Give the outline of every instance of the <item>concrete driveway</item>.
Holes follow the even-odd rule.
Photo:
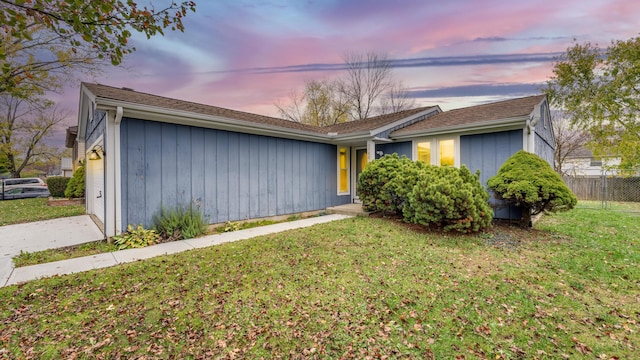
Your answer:
[[[0,284],[4,284],[12,273],[13,269],[12,257],[19,255],[21,251],[32,252],[81,244],[102,239],[103,235],[88,215],[77,216],[20,224],[4,226],[0,227]]]

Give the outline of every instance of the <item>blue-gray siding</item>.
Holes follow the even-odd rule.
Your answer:
[[[404,155],[411,159],[412,157],[412,141],[408,141],[404,142],[399,142],[380,144],[376,144],[376,151],[382,151],[383,155],[397,153],[401,158],[403,154]],[[376,153],[376,159],[382,157]]]
[[[231,132],[125,118],[121,123],[122,224],[140,224],[149,225],[153,215],[162,207],[194,204],[200,207],[209,223],[215,223],[317,210],[350,202],[350,196],[337,196],[337,165],[336,146],[332,145]]]
[[[466,165],[473,173],[477,170],[481,171],[480,178],[481,182],[486,186],[488,178],[496,174],[501,165],[512,155],[523,148],[523,135],[522,130],[507,131],[494,133],[460,136],[460,152],[461,164]],[[507,207],[501,208],[497,207],[494,212],[494,217],[502,219],[519,219],[521,215],[520,211],[514,207]],[[497,204],[496,199],[491,199],[492,204]]]
[[[87,147],[91,146],[100,136],[104,134],[106,126],[106,112],[95,110],[92,116],[87,123],[87,127],[85,135],[85,142]],[[103,148],[105,152],[109,150],[104,147],[107,143],[103,144]],[[87,150],[91,150],[88,147]]]
[[[553,133],[551,120],[548,113],[547,103],[545,101],[540,107],[540,119],[535,127],[535,146],[534,150],[535,154],[547,161],[553,168],[554,162],[554,157],[555,143]]]

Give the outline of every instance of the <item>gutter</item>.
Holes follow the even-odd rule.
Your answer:
[[[505,127],[512,126],[521,128],[528,123],[529,117],[527,116],[516,117],[497,120],[486,121],[478,123],[449,126],[422,130],[398,135],[391,135],[392,138],[397,140],[413,138],[423,136],[429,136],[454,133],[455,132],[470,132],[500,127]]]
[[[262,125],[258,123],[244,120],[231,119],[219,116],[208,115],[190,112],[130,103],[123,103],[122,101],[100,98],[100,109],[111,110],[116,107],[116,119],[118,116],[118,109],[126,108],[120,118],[120,122],[126,110],[127,115],[139,119],[179,124],[190,125],[214,129],[280,137],[286,134],[288,138],[326,142],[332,138],[329,136],[308,131],[286,128],[275,125]]]

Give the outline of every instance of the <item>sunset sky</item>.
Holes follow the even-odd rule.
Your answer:
[[[340,66],[346,53],[384,52],[393,60],[395,78],[401,80],[418,106],[439,105],[445,110],[501,99],[535,94],[550,75],[553,59],[576,41],[597,43],[604,47],[615,39],[623,40],[640,35],[640,0],[542,0],[538,1],[502,0],[457,0],[439,1],[409,0],[261,1],[227,0],[214,1],[196,0],[198,12],[187,14],[184,33],[167,32],[165,37],[145,38],[137,36],[134,40],[137,51],[127,57],[123,68],[110,67],[95,79],[83,79],[117,87],[128,87],[143,92],[273,116],[278,115],[274,103],[285,100],[293,89],[301,89],[307,80],[332,78],[340,74]],[[78,104],[79,84],[73,84],[56,100],[75,114]],[[169,1],[156,0],[157,7]],[[75,124],[77,118],[69,119],[69,125]]]

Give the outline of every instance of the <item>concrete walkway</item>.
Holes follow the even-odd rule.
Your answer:
[[[19,225],[0,227],[0,244],[4,244],[7,238],[12,245],[0,245],[0,287],[50,276],[68,274],[113,266],[124,263],[201,248],[255,237],[325,223],[351,217],[346,215],[333,214],[253,228],[249,229],[205,236],[198,238],[165,243],[138,249],[131,249],[36,265],[17,268],[13,268],[12,257],[23,251],[40,251],[38,250],[26,250],[36,247],[43,247],[39,250],[72,245],[74,240],[78,244],[97,240],[102,238],[101,233],[97,239],[94,234],[87,234],[86,240],[80,242],[80,236],[74,233],[66,242],[56,237],[56,240],[48,240],[41,244],[27,245],[40,239],[47,239],[50,232],[40,228],[45,222],[23,224],[39,237],[19,234],[26,234],[23,228],[13,228]],[[24,244],[24,249],[17,245],[20,241]],[[13,237],[12,229],[15,229],[15,237]]]
[[[103,239],[104,237],[98,228],[88,215],[68,217],[35,222],[4,226],[0,227],[0,286],[5,285],[13,271],[12,258],[22,252],[33,252],[76,245]]]

